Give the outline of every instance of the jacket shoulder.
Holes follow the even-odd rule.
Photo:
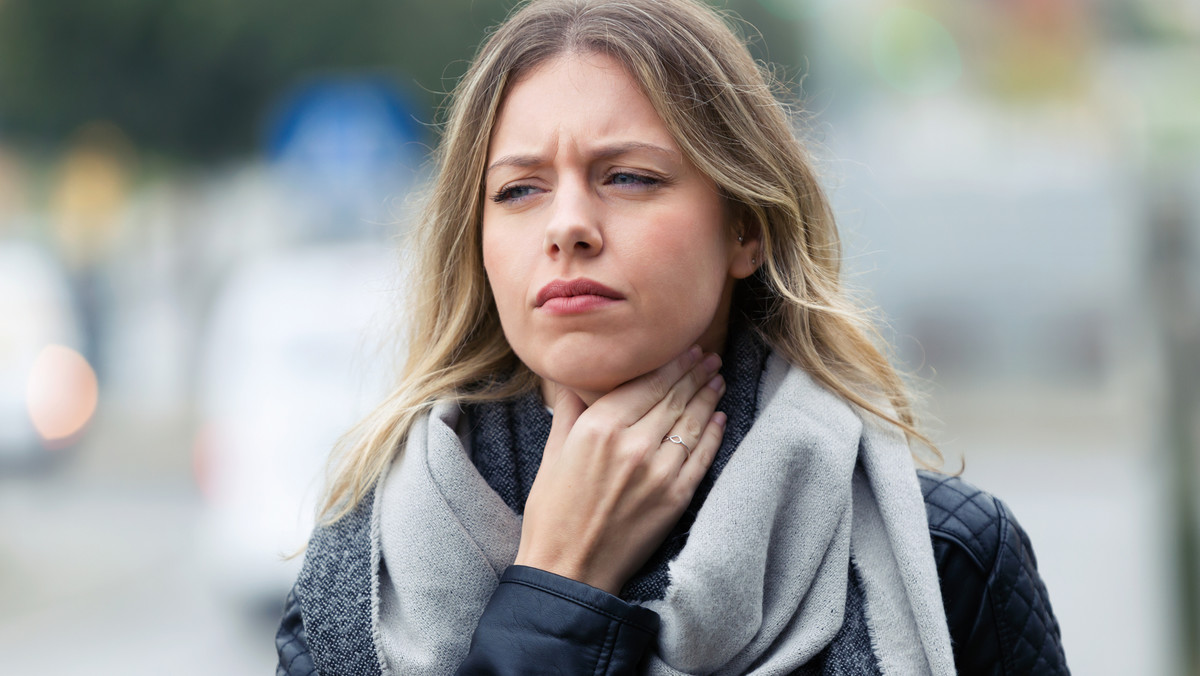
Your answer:
[[[1007,508],[993,496],[958,477],[922,470],[918,474],[925,504],[929,528],[933,537],[948,540],[960,548],[983,570],[990,570],[997,559],[1005,525]]]
[[[968,673],[1029,674],[1068,674],[1058,622],[1054,615],[1045,586],[1040,577],[1031,541],[1003,501],[959,478],[926,471],[918,471],[947,614],[959,670]],[[993,666],[981,672],[984,664]]]

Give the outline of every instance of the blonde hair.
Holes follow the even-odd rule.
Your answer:
[[[376,409],[344,436],[331,460],[331,475],[321,513],[325,522],[337,521],[363,500],[399,452],[414,421],[440,400],[479,401],[507,398],[537,386],[537,377],[521,364],[506,341],[484,271],[481,248],[482,183],[491,131],[507,88],[541,64],[563,53],[603,53],[621,62],[642,89],[690,161],[719,186],[743,229],[760,237],[761,270],[738,285],[733,312],[742,312],[773,350],[847,400],[894,424],[941,456],[916,429],[909,396],[902,379],[878,347],[879,336],[863,312],[850,301],[839,283],[840,244],[832,212],[808,153],[793,133],[786,110],[771,91],[772,78],[754,62],[745,46],[717,12],[694,0],[535,0],[518,9],[490,36],[453,92],[441,144],[436,155],[438,171],[412,248],[418,255],[408,313],[408,354],[399,385]]]

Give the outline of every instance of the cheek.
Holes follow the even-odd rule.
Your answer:
[[[484,269],[487,279],[497,306],[503,308],[509,301],[509,288],[514,281],[513,276],[511,252],[505,250],[505,238],[497,237],[493,232],[490,237],[488,229],[484,228],[482,239],[482,253]]]
[[[724,231],[721,225],[709,223],[692,223],[687,227],[665,228],[643,242],[642,256],[648,266],[670,287],[690,290],[689,296],[722,288],[729,273],[728,251],[722,238]]]
[[[668,325],[674,330],[697,335],[707,329],[716,317],[729,276],[724,249],[714,246],[698,250],[694,240],[686,243],[670,242],[671,248],[660,248],[646,259],[654,271],[653,278],[646,286],[655,296],[656,310],[653,314],[662,320],[656,324],[659,329],[668,330]]]

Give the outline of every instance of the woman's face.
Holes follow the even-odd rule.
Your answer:
[[[575,390],[588,403],[620,384],[655,369],[697,342],[714,352],[723,345],[733,283],[752,272],[751,243],[740,244],[716,185],[687,160],[640,88],[617,61],[602,54],[568,54],[541,65],[512,86],[502,106],[490,140],[482,228],[484,263],[505,335],[519,358],[540,377]]]

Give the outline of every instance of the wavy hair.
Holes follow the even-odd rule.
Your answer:
[[[537,377],[520,363],[506,340],[484,270],[481,247],[482,183],[491,132],[507,89],[539,65],[566,53],[604,53],[625,65],[689,160],[719,186],[741,226],[760,237],[761,268],[737,285],[733,311],[743,313],[772,349],[850,402],[901,428],[911,442],[921,442],[940,461],[940,453],[916,430],[909,391],[881,348],[883,342],[864,311],[851,300],[840,284],[840,243],[833,215],[810,156],[793,131],[787,108],[775,97],[772,76],[757,65],[724,16],[697,0],[534,0],[516,9],[487,39],[451,95],[442,139],[435,156],[437,171],[421,221],[414,227],[412,249],[417,257],[407,304],[408,352],[399,384],[387,398],[341,439],[330,461],[329,480],[320,513],[326,524],[344,516],[366,496],[398,454],[414,421],[440,400],[479,401],[507,398],[537,386]]]

